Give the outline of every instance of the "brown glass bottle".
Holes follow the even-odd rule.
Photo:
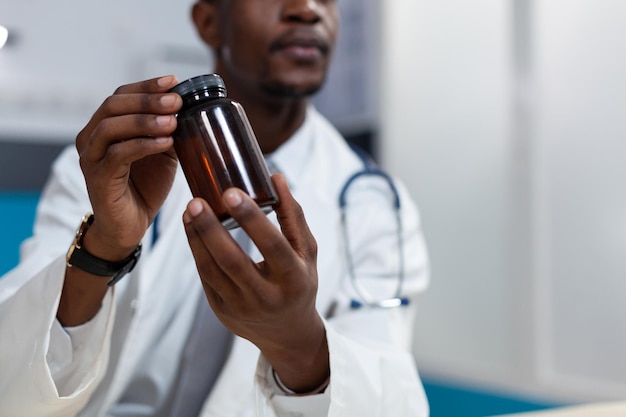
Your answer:
[[[228,213],[222,203],[222,193],[230,187],[238,187],[252,197],[265,213],[271,212],[278,201],[265,161],[243,107],[237,102],[226,97],[226,86],[218,74],[208,74],[189,79],[179,84],[170,91],[180,94],[183,100],[183,105],[177,116],[178,125],[173,135],[175,150],[193,195],[205,199],[228,230],[239,226]]]

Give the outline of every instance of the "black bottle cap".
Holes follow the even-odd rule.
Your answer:
[[[170,91],[178,94],[182,97],[193,94],[205,91],[214,92],[223,97],[226,96],[226,92],[227,92],[225,84],[222,78],[216,74],[207,74],[194,77],[186,80],[173,87]]]

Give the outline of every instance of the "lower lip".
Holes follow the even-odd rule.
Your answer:
[[[322,55],[321,51],[319,48],[312,46],[289,46],[279,50],[284,54],[295,59],[306,60],[311,60],[320,58]]]

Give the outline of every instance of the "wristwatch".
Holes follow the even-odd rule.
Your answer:
[[[83,239],[86,232],[92,224],[94,220],[94,215],[91,211],[84,216],[77,230],[73,241],[66,255],[66,264],[68,268],[75,267],[94,275],[111,278],[108,283],[108,286],[112,286],[133,269],[137,263],[141,254],[141,244],[138,245],[133,252],[126,258],[117,262],[106,261],[91,254],[82,248]]]

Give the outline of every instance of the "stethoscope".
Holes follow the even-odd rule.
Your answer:
[[[409,305],[409,298],[402,295],[405,277],[404,260],[404,243],[402,235],[402,225],[400,209],[400,197],[393,180],[387,173],[378,168],[370,157],[361,149],[351,144],[352,148],[362,161],[364,165],[363,169],[351,175],[342,188],[339,195],[339,205],[341,213],[341,224],[345,247],[345,253],[349,278],[354,289],[360,299],[352,299],[349,306],[353,309],[358,309],[363,307],[378,308],[391,308]],[[387,184],[391,192],[394,215],[396,220],[397,234],[398,260],[399,269],[396,289],[392,297],[379,299],[373,296],[357,279],[350,247],[350,243],[347,222],[347,209],[346,196],[352,184],[358,179],[363,177],[378,177],[383,179]]]

